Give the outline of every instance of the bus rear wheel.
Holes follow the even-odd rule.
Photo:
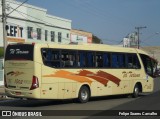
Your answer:
[[[136,84],[134,88],[132,96],[133,98],[137,98],[138,97],[140,92],[140,88],[138,84]]]
[[[88,87],[86,86],[82,86],[80,89],[78,97],[78,102],[83,103],[85,103],[89,101],[90,96],[90,92]]]

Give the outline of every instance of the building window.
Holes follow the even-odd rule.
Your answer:
[[[61,42],[62,40],[62,33],[60,32],[58,32],[58,42]]]
[[[41,40],[41,29],[39,28],[37,28],[37,40]]]
[[[67,33],[66,37],[69,38],[69,33]]]
[[[53,31],[51,31],[51,41],[54,42],[55,42],[55,32]]]
[[[33,39],[32,35],[33,31],[33,27],[27,27],[28,37],[28,39]]]
[[[48,35],[48,30],[45,30],[45,41],[47,41]]]

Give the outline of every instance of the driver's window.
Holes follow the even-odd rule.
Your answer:
[[[144,66],[145,70],[148,75],[153,76],[153,70],[151,60],[147,55],[140,54],[142,55],[140,55]]]

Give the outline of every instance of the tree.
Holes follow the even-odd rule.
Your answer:
[[[3,49],[4,48],[0,47],[0,58],[3,58],[3,53],[4,55]]]
[[[93,34],[92,42],[98,44],[103,44],[102,40],[101,39],[94,35]]]

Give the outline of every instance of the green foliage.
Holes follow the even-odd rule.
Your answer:
[[[103,44],[102,40],[96,36],[94,34],[93,37],[92,42],[98,44]]]
[[[2,58],[4,53],[3,54],[3,49],[4,48],[0,47],[0,58]]]

